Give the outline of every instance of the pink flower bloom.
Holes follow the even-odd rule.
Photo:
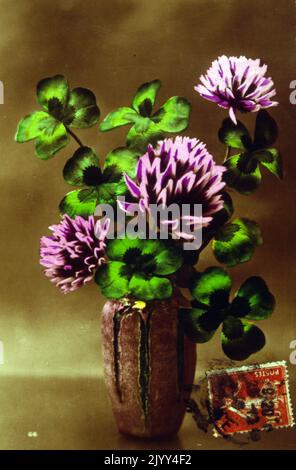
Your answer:
[[[96,268],[105,261],[105,240],[109,226],[108,219],[102,227],[100,222],[95,223],[93,215],[87,219],[77,216],[72,220],[68,215],[64,215],[60,223],[49,227],[52,232],[52,236],[43,236],[40,241],[40,264],[45,267],[44,273],[64,294],[73,291],[92,280],[95,273]]]
[[[228,57],[223,55],[213,62],[206,74],[200,77],[201,84],[197,85],[195,89],[203,98],[216,103],[221,107],[229,110],[229,116],[235,124],[237,123],[236,116],[237,111],[244,112],[256,112],[263,108],[268,108],[279,104],[271,99],[276,93],[273,80],[265,75],[267,71],[267,64],[260,65],[260,59],[248,59],[244,56],[236,57]]]
[[[225,184],[222,180],[222,175],[225,167],[216,164],[203,143],[194,138],[177,136],[174,140],[168,139],[159,142],[155,150],[150,144],[145,154],[138,161],[136,172],[136,182],[125,174],[125,181],[134,201],[124,203],[119,205],[127,212],[133,210],[135,201],[139,204],[140,209],[149,213],[151,204],[167,207],[174,203],[180,207],[184,204],[190,205],[193,209],[194,204],[202,204],[202,218],[195,219],[194,215],[186,215],[182,217],[182,209],[180,218],[188,225],[206,226],[212,221],[213,215],[223,207],[223,201],[221,195],[221,191]],[[179,220],[167,220],[162,223],[171,225],[172,230],[181,225]],[[186,233],[177,233],[182,238],[186,238]]]

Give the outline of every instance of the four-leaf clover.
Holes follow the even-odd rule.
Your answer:
[[[260,110],[257,115],[253,141],[247,129],[239,120],[236,126],[229,118],[224,120],[218,134],[220,140],[232,149],[240,152],[228,158],[224,163],[228,171],[224,175],[226,183],[241,193],[246,195],[252,192],[259,186],[261,179],[261,174],[259,164],[266,168],[280,179],[283,177],[283,172],[282,159],[277,149],[271,147],[277,139],[278,132],[275,120],[270,116],[266,110]]]
[[[101,290],[102,294],[108,298],[115,299],[130,295],[137,299],[146,301],[158,299],[166,299],[172,296],[173,290],[171,282],[167,277],[177,271],[181,266],[183,262],[181,251],[176,246],[165,243],[159,240],[144,240],[137,238],[127,238],[123,239],[108,240],[107,244],[107,254],[110,261],[100,267],[97,271],[95,279]]]
[[[195,278],[192,282],[191,292],[193,297],[191,309],[180,309],[180,320],[189,339],[198,343],[204,343],[211,339],[220,325],[222,325],[221,339],[224,353],[233,360],[243,360],[261,349],[265,343],[265,338],[263,333],[257,326],[253,325],[253,321],[266,319],[273,311],[275,304],[274,296],[270,292],[265,282],[262,278],[255,276],[248,278],[239,288],[231,303],[229,299],[232,282],[230,277],[223,269],[216,267],[210,267],[202,273],[197,273]]]
[[[33,140],[35,139],[35,147],[36,155],[42,159],[48,159],[52,157],[61,149],[66,146],[69,140],[69,128],[87,128],[96,124],[100,115],[95,96],[89,89],[79,87],[70,91],[68,83],[64,76],[60,75],[42,79],[37,86],[37,101],[45,110],[35,111],[23,118],[19,123],[16,135],[16,141],[21,143]]]
[[[152,146],[159,140],[163,138],[165,132],[174,133],[180,132],[186,129],[189,123],[190,110],[191,108],[190,103],[184,98],[176,96],[170,98],[166,102],[156,113],[152,114],[152,110],[155,103],[157,94],[161,84],[160,80],[155,80],[144,84],[139,87],[132,101],[132,107],[121,107],[109,113],[100,124],[100,130],[104,132],[125,125],[132,125],[127,137],[127,145],[139,151],[144,152],[149,142]]]
[[[98,204],[105,204],[116,205],[117,197],[125,194],[127,190],[123,175],[125,173],[131,177],[135,177],[136,165],[138,158],[138,154],[132,150],[123,147],[115,149],[108,154],[101,170],[99,159],[94,149],[84,146],[77,149],[72,158],[69,159],[64,167],[63,174],[65,181],[71,185],[84,187],[70,192],[64,197],[59,206],[61,213],[66,213],[71,217],[78,215],[85,217],[94,214],[95,209]]]

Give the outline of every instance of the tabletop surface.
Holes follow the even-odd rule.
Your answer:
[[[140,440],[121,435],[117,430],[114,422],[110,405],[102,378],[43,378],[1,377],[0,395],[2,406],[0,421],[0,448],[7,450],[14,449],[69,450],[73,449],[90,450],[103,449],[110,450],[151,449],[180,450],[207,450],[220,449],[224,450],[269,449],[295,449],[296,437],[296,428],[277,430],[270,432],[261,432],[257,442],[253,442],[245,435],[229,442],[221,438],[214,438],[211,429],[206,433],[199,429],[190,414],[186,415],[181,429],[178,436],[163,441]]]

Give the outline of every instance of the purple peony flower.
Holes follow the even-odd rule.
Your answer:
[[[50,236],[43,236],[40,241],[40,264],[45,267],[44,273],[64,294],[73,291],[92,280],[96,269],[100,265],[105,261],[105,240],[109,226],[109,219],[102,225],[99,220],[96,224],[92,215],[87,219],[77,216],[72,220],[68,215],[64,215],[60,223],[49,227],[53,234]]]
[[[195,89],[201,96],[208,100],[215,102],[221,107],[229,110],[229,116],[236,125],[237,122],[235,113],[238,111],[243,112],[256,112],[263,108],[268,108],[279,103],[270,100],[276,93],[273,80],[265,76],[267,69],[267,65],[260,65],[260,59],[248,59],[244,56],[236,57],[228,57],[223,55],[213,62],[206,74],[200,77],[201,84],[197,85]]]
[[[211,222],[214,213],[220,210],[223,206],[221,191],[225,184],[222,180],[222,174],[226,167],[215,164],[213,158],[206,149],[205,144],[194,138],[177,136],[174,140],[168,139],[159,142],[155,150],[150,144],[145,154],[138,160],[136,172],[136,181],[125,175],[126,184],[132,196],[136,199],[140,209],[149,213],[151,209],[149,205],[153,204],[162,207],[167,207],[174,203],[181,209],[182,204],[186,204],[192,207],[196,204],[202,204],[202,217],[195,217],[191,211],[189,215],[182,215],[180,210],[180,220],[166,220],[161,222],[170,225],[175,234],[183,238],[188,238],[184,232],[179,232],[181,223],[193,226],[205,227]],[[120,207],[127,212],[135,211],[135,202],[119,202]]]

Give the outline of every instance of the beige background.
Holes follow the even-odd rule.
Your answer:
[[[15,128],[20,118],[37,107],[35,100],[35,85],[40,78],[59,73],[66,74],[72,86],[86,86],[95,92],[103,116],[115,107],[129,103],[138,84],[159,77],[163,83],[158,103],[175,94],[187,97],[193,104],[191,125],[187,133],[206,141],[209,149],[218,161],[222,159],[223,149],[216,138],[216,131],[225,113],[199,97],[192,89],[199,76],[219,54],[244,55],[254,58],[261,57],[268,65],[276,85],[280,106],[272,111],[278,122],[281,132],[278,144],[285,158],[286,178],[282,183],[266,173],[260,188],[252,197],[235,195],[236,214],[254,218],[261,224],[265,242],[251,262],[231,270],[236,286],[251,274],[263,275],[277,299],[277,308],[272,318],[261,324],[267,336],[267,347],[253,358],[257,361],[289,359],[289,342],[296,338],[295,303],[295,222],[296,170],[295,139],[296,107],[289,103],[289,83],[296,78],[295,7],[293,0],[150,0],[0,0],[0,77],[5,87],[5,104],[0,106],[1,187],[1,226],[0,339],[4,342],[5,363],[0,366],[0,449],[39,448],[143,448],[156,447],[194,449],[239,448],[198,431],[191,417],[187,417],[179,438],[165,443],[151,444],[125,439],[117,434],[101,379],[101,360],[99,334],[100,309],[104,301],[94,284],[65,297],[42,276],[38,260],[39,237],[58,219],[57,204],[68,189],[61,176],[63,165],[76,147],[72,144],[50,161],[44,162],[35,158],[32,143],[21,145],[14,143]],[[85,144],[95,146],[102,158],[110,150],[123,143],[125,129],[101,135],[97,127],[78,133]],[[296,448],[295,430],[284,430],[262,435],[258,443],[249,444],[249,448]],[[198,373],[201,378],[212,360],[224,360],[218,336],[209,343],[198,347],[199,366]],[[202,258],[200,269],[214,262],[211,252],[207,250]],[[294,397],[296,365],[289,365]],[[28,432],[37,431],[38,437],[29,437]],[[254,115],[246,122],[253,123]]]

